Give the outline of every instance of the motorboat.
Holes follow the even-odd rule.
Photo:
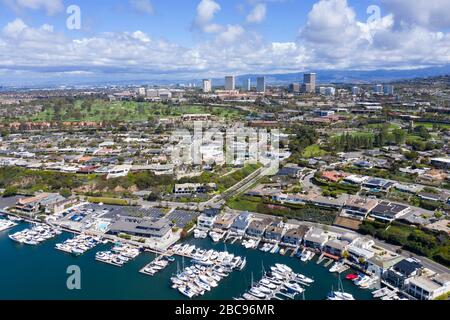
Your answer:
[[[339,271],[344,265],[344,263],[342,262],[336,262],[329,270],[329,272],[334,273]]]
[[[301,286],[296,283],[287,282],[283,284],[285,285],[284,286],[289,289],[298,293],[303,293],[305,291]]]
[[[254,296],[260,299],[262,299],[266,298],[266,295],[256,288],[254,287],[250,289],[249,293]]]
[[[298,280],[307,284],[315,283],[314,282],[314,280],[302,274],[297,274],[297,280]]]
[[[291,268],[286,265],[282,264],[275,264],[276,268],[277,268],[282,272],[291,273],[294,271]]]
[[[349,280],[353,281],[354,280],[358,278],[360,276],[357,274],[350,274],[346,276],[346,279]]]

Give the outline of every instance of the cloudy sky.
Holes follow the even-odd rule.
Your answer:
[[[95,0],[0,0],[0,81],[34,81],[77,78],[121,80],[132,79],[184,79],[208,77],[220,77],[226,74],[299,72],[307,70],[328,69],[356,69],[361,70],[384,69],[405,69],[450,64],[450,0]],[[79,7],[81,20],[75,18],[72,4]],[[73,28],[80,21],[80,29]]]

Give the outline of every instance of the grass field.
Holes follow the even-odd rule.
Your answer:
[[[241,196],[239,197],[230,199],[227,203],[227,206],[231,208],[231,209],[243,211],[254,212],[258,212],[257,208],[259,203],[261,203],[261,199],[256,197],[245,196]]]
[[[139,122],[146,121],[152,118],[158,117],[179,116],[186,114],[199,114],[208,113],[223,118],[234,118],[242,115],[242,111],[235,109],[218,107],[190,105],[171,106],[160,103],[156,103],[127,101],[117,101],[113,102],[101,100],[96,100],[90,103],[83,102],[82,100],[76,100],[73,105],[66,105],[59,108],[55,107],[48,107],[43,111],[31,117],[22,118],[21,120],[38,122],[51,121],[69,121],[73,122],[82,121],[90,121],[94,122],[107,121],[116,121]]]
[[[101,203],[109,205],[118,205],[125,206],[129,205],[128,201],[123,199],[112,198],[100,197],[88,197],[88,199],[87,200],[92,203]]]
[[[308,146],[302,153],[302,157],[305,158],[311,158],[318,157],[326,155],[327,152],[321,149],[319,145],[315,144],[314,145]]]

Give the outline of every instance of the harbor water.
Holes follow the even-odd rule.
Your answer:
[[[111,244],[102,244],[78,257],[55,249],[54,245],[74,236],[66,232],[37,246],[22,245],[10,240],[8,235],[29,227],[26,222],[0,234],[0,299],[61,299],[70,300],[85,299],[89,300],[110,299],[151,300],[183,300],[187,298],[170,287],[170,277],[177,272],[177,264],[180,268],[190,265],[190,260],[176,257],[176,262],[170,264],[166,269],[152,277],[139,273],[140,269],[157,257],[149,253],[142,253],[134,260],[120,268],[96,261],[95,252],[111,249]],[[252,280],[257,281],[261,279],[263,267],[267,270],[276,263],[288,264],[295,272],[301,273],[316,280],[311,286],[306,288],[305,295],[298,295],[295,299],[323,300],[332,289],[338,288],[338,275],[330,272],[324,266],[316,264],[316,258],[306,263],[295,258],[246,249],[239,244],[226,243],[227,252],[247,258],[247,265],[243,271],[235,271],[220,282],[219,286],[198,299],[207,300],[230,300],[241,295],[249,289]],[[341,275],[344,291],[353,294],[356,300],[372,299],[371,292],[357,287],[350,281],[345,279],[345,275],[353,271],[349,270]],[[66,283],[69,276],[66,269],[70,266],[78,266],[81,271],[81,290],[69,290]],[[223,242],[215,244],[209,238],[199,239],[190,238],[185,241],[203,249],[226,250]]]

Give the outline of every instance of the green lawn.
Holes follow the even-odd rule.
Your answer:
[[[73,122],[82,121],[91,121],[95,122],[106,121],[118,121],[137,122],[146,121],[150,118],[159,117],[176,116],[180,116],[184,114],[199,114],[208,113],[223,118],[235,118],[243,115],[244,113],[237,109],[227,108],[196,105],[191,105],[171,106],[160,103],[141,102],[129,101],[116,101],[112,102],[103,100],[96,100],[89,103],[85,103],[81,100],[77,100],[71,105],[64,105],[59,108],[54,106],[47,107],[44,111],[30,117],[28,116],[19,120],[40,122],[47,121],[69,121]]]
[[[327,152],[321,149],[319,145],[315,144],[314,145],[308,146],[302,153],[302,157],[305,158],[311,158],[318,157],[326,155]]]
[[[258,210],[257,208],[259,203],[261,203],[261,199],[257,197],[243,196],[239,197],[230,199],[227,203],[228,204],[226,205],[235,210],[254,212],[257,212]]]

